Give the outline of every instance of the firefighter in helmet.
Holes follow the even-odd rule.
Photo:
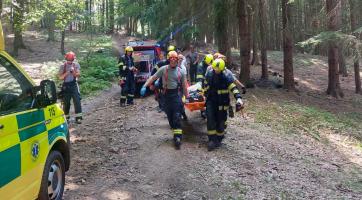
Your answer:
[[[183,106],[181,94],[182,94],[188,97],[187,85],[186,80],[186,75],[184,71],[178,66],[178,54],[174,51],[169,51],[168,56],[169,64],[162,67],[158,70],[156,74],[149,78],[144,85],[141,90],[141,96],[144,96],[146,92],[146,87],[150,86],[151,83],[160,78],[161,78],[163,83],[162,86],[163,90],[163,94],[165,101],[165,112],[166,112],[169,124],[173,132],[174,138],[174,144],[176,149],[180,149],[182,137],[181,120],[181,115]]]
[[[243,107],[243,103],[242,98],[239,91],[235,85],[233,76],[225,71],[225,61],[221,59],[217,59],[212,62],[212,69],[207,72],[205,78],[204,85],[206,100],[206,110],[207,120],[208,140],[209,138],[208,146],[208,150],[211,151],[220,146],[223,139],[226,127],[227,116],[227,112],[229,108],[230,102],[230,98],[229,94],[232,93],[236,100],[236,111],[240,111]]]
[[[120,106],[123,107],[127,104],[128,105],[132,105],[134,104],[133,100],[134,98],[135,86],[135,78],[134,74],[137,72],[137,68],[134,65],[133,57],[132,56],[133,52],[133,48],[131,46],[127,46],[125,49],[125,54],[119,58],[118,64],[119,70],[119,76],[120,78],[119,83],[122,89],[121,88]]]
[[[64,112],[68,121],[69,121],[70,117],[69,115],[70,107],[70,103],[71,99],[73,99],[75,114],[76,123],[80,124],[82,119],[81,97],[77,80],[80,76],[80,65],[76,62],[75,61],[76,56],[74,52],[69,52],[65,54],[65,58],[66,62],[60,67],[59,72],[59,79],[64,81],[63,82],[62,86],[62,90],[64,93]]]
[[[207,70],[212,63],[213,59],[213,55],[211,54],[207,54],[202,61],[198,64],[197,69],[197,73],[196,80],[199,84],[200,82],[203,88],[204,86],[205,75],[207,71]],[[206,118],[205,111],[201,111],[201,116],[204,120]]]

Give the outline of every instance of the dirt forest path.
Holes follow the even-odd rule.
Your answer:
[[[143,200],[158,199],[301,199],[362,199],[361,179],[362,163],[358,160],[353,160],[344,152],[331,143],[322,143],[304,135],[293,134],[289,135],[277,133],[270,127],[255,123],[251,118],[243,118],[239,116],[229,120],[228,131],[226,138],[222,147],[215,152],[208,152],[206,148],[206,121],[202,120],[198,113],[188,113],[189,121],[183,122],[185,136],[181,150],[175,150],[172,144],[172,136],[165,114],[157,112],[156,103],[152,96],[136,100],[136,105],[120,109],[119,104],[120,89],[117,85],[113,87],[85,103],[85,118],[82,125],[71,125],[72,157],[71,169],[67,173],[64,199],[139,199]],[[250,92],[246,97],[251,98]]]

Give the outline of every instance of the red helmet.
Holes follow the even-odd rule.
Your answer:
[[[65,55],[65,59],[68,61],[74,61],[75,57],[76,59],[75,53],[71,51],[71,52],[66,53]]]

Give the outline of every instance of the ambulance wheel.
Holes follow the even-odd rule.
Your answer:
[[[38,199],[41,200],[61,200],[63,195],[65,182],[65,165],[64,160],[62,154],[58,151],[52,151],[48,156],[43,173],[42,178],[41,186]]]

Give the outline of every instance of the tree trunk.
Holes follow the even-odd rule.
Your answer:
[[[259,64],[258,49],[258,42],[259,38],[258,36],[259,34],[258,29],[257,16],[258,15],[257,11],[257,7],[254,1],[253,8],[253,13],[251,16],[251,23],[250,21],[252,28],[252,33],[253,31],[252,38],[252,47],[253,51],[252,52],[252,56],[251,65],[257,65]]]
[[[295,90],[294,80],[293,65],[293,39],[291,27],[291,3],[287,0],[282,0],[282,16],[283,30],[283,34],[284,66],[284,88],[288,90]]]
[[[276,0],[277,2],[276,1],[277,5],[276,7],[277,9],[275,11],[275,21],[276,19],[275,28],[275,42],[276,50],[281,50],[281,37],[282,39],[281,33],[280,18],[280,12],[279,10],[280,0]]]
[[[133,32],[135,36],[136,36],[138,28],[138,19],[135,17],[133,21]]]
[[[342,74],[343,77],[347,77],[348,75],[345,59],[345,56],[344,56],[342,48],[340,48],[338,49],[339,63],[339,74]]]
[[[217,43],[219,52],[223,54],[227,57],[227,61],[230,65],[232,63],[231,58],[229,42],[228,38],[227,25],[228,18],[226,14],[224,14],[228,12],[228,5],[225,1],[221,0],[216,0],[215,5],[215,27]]]
[[[109,33],[113,33],[114,31],[114,13],[115,15],[114,8],[114,0],[109,0]]]
[[[100,16],[101,14],[100,19],[100,24],[102,31],[104,31],[105,23],[105,0],[102,0],[101,7],[101,12]]]
[[[62,55],[65,55],[65,30],[66,29],[62,30],[61,35],[61,51]]]
[[[339,80],[338,63],[338,47],[335,41],[330,41],[328,45],[328,64],[329,68],[328,73],[328,85],[327,94],[332,95],[332,96],[337,98],[339,97],[343,97],[343,93],[341,89]],[[339,21],[341,4],[340,0],[326,0],[326,5],[328,20],[328,30],[331,31],[336,31],[340,28],[338,23]]]
[[[3,0],[0,0],[0,15],[1,17],[3,6]]]
[[[269,3],[269,14],[268,12],[269,20],[269,35],[268,48],[272,50],[274,50],[276,49],[275,45],[276,41],[275,43],[276,24],[275,26],[277,20],[278,20],[276,12],[278,11],[277,8],[278,8],[277,1],[275,0],[270,0]]]
[[[48,36],[47,40],[48,42],[51,41],[55,41],[55,24],[56,16],[54,14],[50,14],[50,13],[46,15],[47,23]]]
[[[17,56],[18,54],[18,50],[21,48],[25,48],[25,46],[23,40],[22,34],[24,27],[25,20],[24,15],[25,9],[25,5],[24,1],[20,0],[21,1],[18,0],[14,2],[18,5],[16,6],[14,6],[14,13],[13,20],[14,18],[13,25],[14,33],[14,37],[13,48],[14,46],[13,52],[14,56]]]
[[[266,24],[266,1],[264,0],[259,0],[259,11],[260,27],[261,45],[261,54],[262,68],[262,72],[261,79],[268,80],[268,74],[267,55],[267,51]]]
[[[126,33],[129,37],[130,34],[130,30],[129,32],[130,28],[130,17],[127,17],[126,24],[126,28],[125,26],[126,32]]]
[[[357,29],[357,15],[359,12],[358,6],[357,5],[357,1],[359,0],[349,0],[350,8],[350,14],[351,32],[352,32]],[[359,61],[357,58],[354,63],[355,84],[355,92],[358,94],[362,94],[361,81],[360,72]]]
[[[105,0],[105,7],[106,5],[105,9],[106,15],[105,20],[106,18],[105,23],[105,27],[109,27],[109,0]]]
[[[248,23],[248,18],[247,5],[246,0],[239,0],[237,4],[239,21],[239,28],[240,48],[240,53],[241,63],[240,74],[239,79],[244,83],[246,83],[250,78],[250,44],[251,36]]]

